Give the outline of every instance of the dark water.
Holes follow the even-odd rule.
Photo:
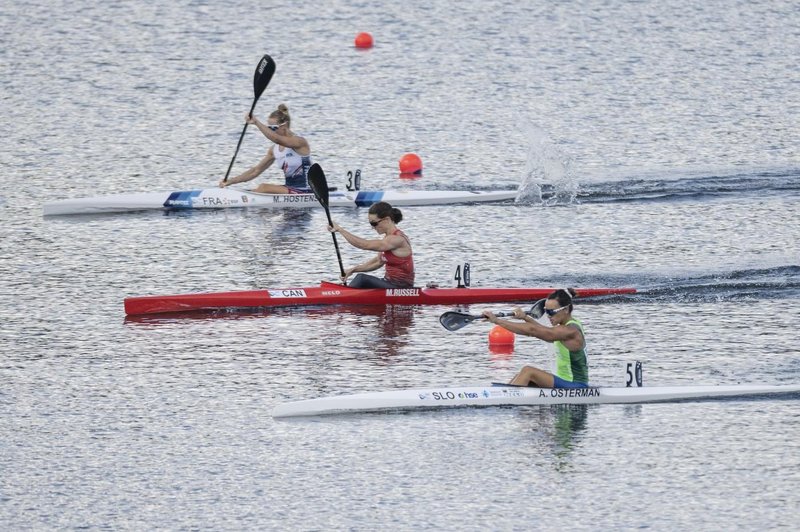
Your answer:
[[[413,240],[420,284],[431,281],[450,287],[456,265],[471,262],[473,286],[635,286],[638,294],[582,302],[575,311],[587,327],[592,381],[622,386],[625,362],[642,360],[647,384],[797,383],[800,378],[796,323],[800,314],[800,135],[797,90],[798,12],[793,2],[676,2],[572,2],[531,6],[508,2],[297,5],[206,2],[95,4],[10,3],[0,6],[2,86],[0,225],[0,521],[4,529],[490,529],[795,529],[800,505],[800,408],[796,399],[567,408],[506,408],[273,422],[269,414],[277,402],[360,391],[507,380],[523,363],[550,365],[550,347],[521,337],[511,354],[489,351],[485,323],[447,333],[436,320],[446,307],[276,309],[125,319],[122,303],[125,296],[311,285],[336,278],[337,265],[323,212],[240,211],[153,213],[42,218],[42,203],[64,197],[214,185],[227,168],[252,99],[252,71],[263,53],[271,54],[279,68],[255,110],[261,116],[283,101],[333,184],[343,185],[346,171],[361,167],[366,188],[485,189],[521,187],[516,204],[405,208],[402,226]],[[418,180],[398,179],[396,162],[405,151],[419,153],[426,168]],[[235,172],[260,159],[266,144],[251,130],[242,145]],[[338,210],[335,219],[358,234],[369,236],[365,210]],[[358,31],[372,31],[377,46],[366,52],[351,47]],[[360,251],[342,246],[346,265],[365,259]],[[271,170],[258,182],[279,180]]]

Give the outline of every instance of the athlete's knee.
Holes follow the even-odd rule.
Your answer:
[[[348,285],[349,287],[354,288],[362,288],[364,285],[364,275],[360,273],[359,272],[352,280]]]

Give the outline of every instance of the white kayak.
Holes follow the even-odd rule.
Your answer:
[[[705,385],[613,388],[609,387],[592,387],[580,389],[558,389],[523,387],[493,384],[480,386],[409,389],[328,397],[278,404],[271,415],[276,418],[351,413],[405,411],[465,407],[577,404],[621,404],[680,401],[722,398],[769,396],[788,394],[800,394],[800,384],[784,385]]]
[[[66,199],[44,203],[43,215],[59,215],[113,213],[144,210],[174,210],[239,208],[243,207],[292,209],[320,207],[319,203],[312,193],[304,194],[263,194],[232,187],[222,188],[211,188],[191,190],[122,194]],[[339,191],[330,191],[329,207],[367,207],[384,200],[395,206],[412,206],[483,202],[495,202],[513,200],[517,194],[517,190],[471,191],[433,190]]]

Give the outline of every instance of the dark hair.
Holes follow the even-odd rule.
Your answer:
[[[289,115],[287,106],[284,104],[279,104],[276,110],[272,112],[269,116],[269,118],[274,118],[278,124],[286,123],[289,127],[291,124],[291,120]]]
[[[403,217],[402,213],[399,209],[392,207],[388,202],[379,202],[372,205],[369,210],[369,214],[372,214],[382,219],[383,218],[390,217],[394,223],[398,223],[402,221]]]
[[[561,307],[569,305],[569,312],[572,313],[573,307],[572,300],[577,295],[574,289],[570,288],[564,289],[558,289],[548,295],[547,299],[556,300]]]

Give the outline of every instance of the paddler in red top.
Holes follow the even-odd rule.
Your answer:
[[[400,210],[385,202],[379,202],[372,205],[368,212],[368,222],[383,237],[379,239],[366,239],[354,235],[336,223],[328,227],[329,232],[338,232],[352,245],[360,249],[378,251],[377,255],[369,260],[345,270],[345,274],[342,278],[343,283],[352,273],[373,271],[385,266],[385,274],[383,278],[360,273],[348,285],[353,288],[408,288],[414,285],[414,269],[412,248],[408,237],[396,226],[403,218]]]

